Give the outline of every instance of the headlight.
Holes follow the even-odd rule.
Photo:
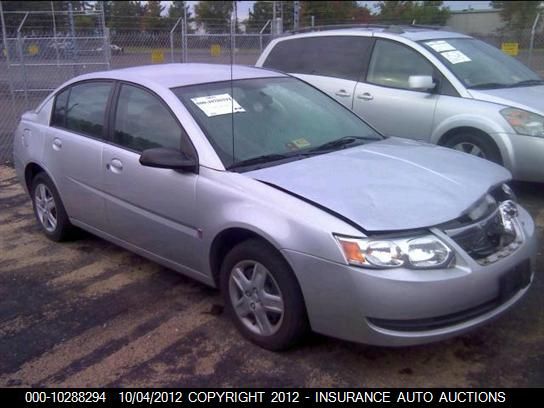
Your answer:
[[[429,234],[416,237],[392,239],[353,238],[334,235],[349,265],[359,266],[373,268],[393,268],[402,266],[414,269],[425,269],[451,266],[453,257],[453,251],[444,243],[434,235]]]
[[[539,137],[544,137],[544,117],[527,111],[513,108],[507,108],[499,111],[506,120],[518,134]]]

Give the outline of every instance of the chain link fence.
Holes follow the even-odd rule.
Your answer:
[[[74,76],[93,71],[172,62],[191,62],[254,65],[262,51],[275,36],[270,33],[273,26],[270,20],[253,22],[253,27],[246,27],[251,33],[242,33],[239,24],[235,27],[211,21],[202,24],[188,23],[181,18],[164,20],[162,27],[147,30],[118,23],[112,24],[111,29],[106,28],[103,14],[99,11],[93,14],[85,12],[84,18],[79,18],[76,12],[52,12],[40,20],[40,26],[35,26],[25,21],[25,13],[19,13],[16,18],[11,18],[12,24],[2,24],[2,52],[0,58],[0,164],[11,160],[13,132],[22,113],[37,106],[49,92]],[[544,17],[533,26],[516,33],[494,32],[485,35],[465,32],[500,48],[503,43],[516,42],[519,48],[517,58],[544,76]],[[80,21],[85,22],[84,28],[77,25]]]

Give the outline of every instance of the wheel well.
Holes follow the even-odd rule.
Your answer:
[[[437,144],[443,146],[447,146],[448,142],[455,136],[459,134],[465,133],[469,133],[481,135],[483,137],[487,138],[488,140],[496,145],[495,141],[486,133],[479,129],[471,127],[460,127],[449,130],[445,133],[439,140]]]
[[[30,192],[32,181],[36,175],[37,175],[42,172],[46,172],[43,168],[38,165],[34,163],[31,163],[26,166],[25,171],[25,181],[28,191]]]
[[[214,281],[217,287],[219,287],[219,277],[222,261],[230,250],[240,243],[249,239],[256,239],[261,240],[275,249],[276,248],[261,236],[254,232],[241,228],[230,228],[217,235],[212,243],[210,253],[210,267]]]

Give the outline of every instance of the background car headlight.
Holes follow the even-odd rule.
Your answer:
[[[454,255],[452,250],[436,236],[429,234],[415,237],[391,239],[353,238],[334,235],[349,265],[373,268],[393,268],[402,266],[414,269],[424,269],[450,267]]]
[[[544,137],[544,117],[524,110],[512,108],[507,108],[500,111],[501,114],[518,134],[531,136]]]

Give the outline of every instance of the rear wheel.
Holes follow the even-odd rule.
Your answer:
[[[48,238],[54,241],[62,241],[68,238],[73,229],[65,210],[59,195],[51,179],[44,173],[40,173],[32,180],[31,194],[35,216],[42,230]]]
[[[248,240],[234,247],[225,258],[221,270],[221,290],[227,310],[233,319],[240,332],[247,338],[261,347],[271,350],[281,350],[291,347],[301,340],[309,328],[305,307],[301,291],[293,272],[285,260],[270,246],[258,240]]]
[[[489,160],[498,164],[502,164],[502,158],[499,150],[495,143],[486,135],[482,133],[470,132],[463,132],[455,135],[449,139],[446,145],[451,148]]]

